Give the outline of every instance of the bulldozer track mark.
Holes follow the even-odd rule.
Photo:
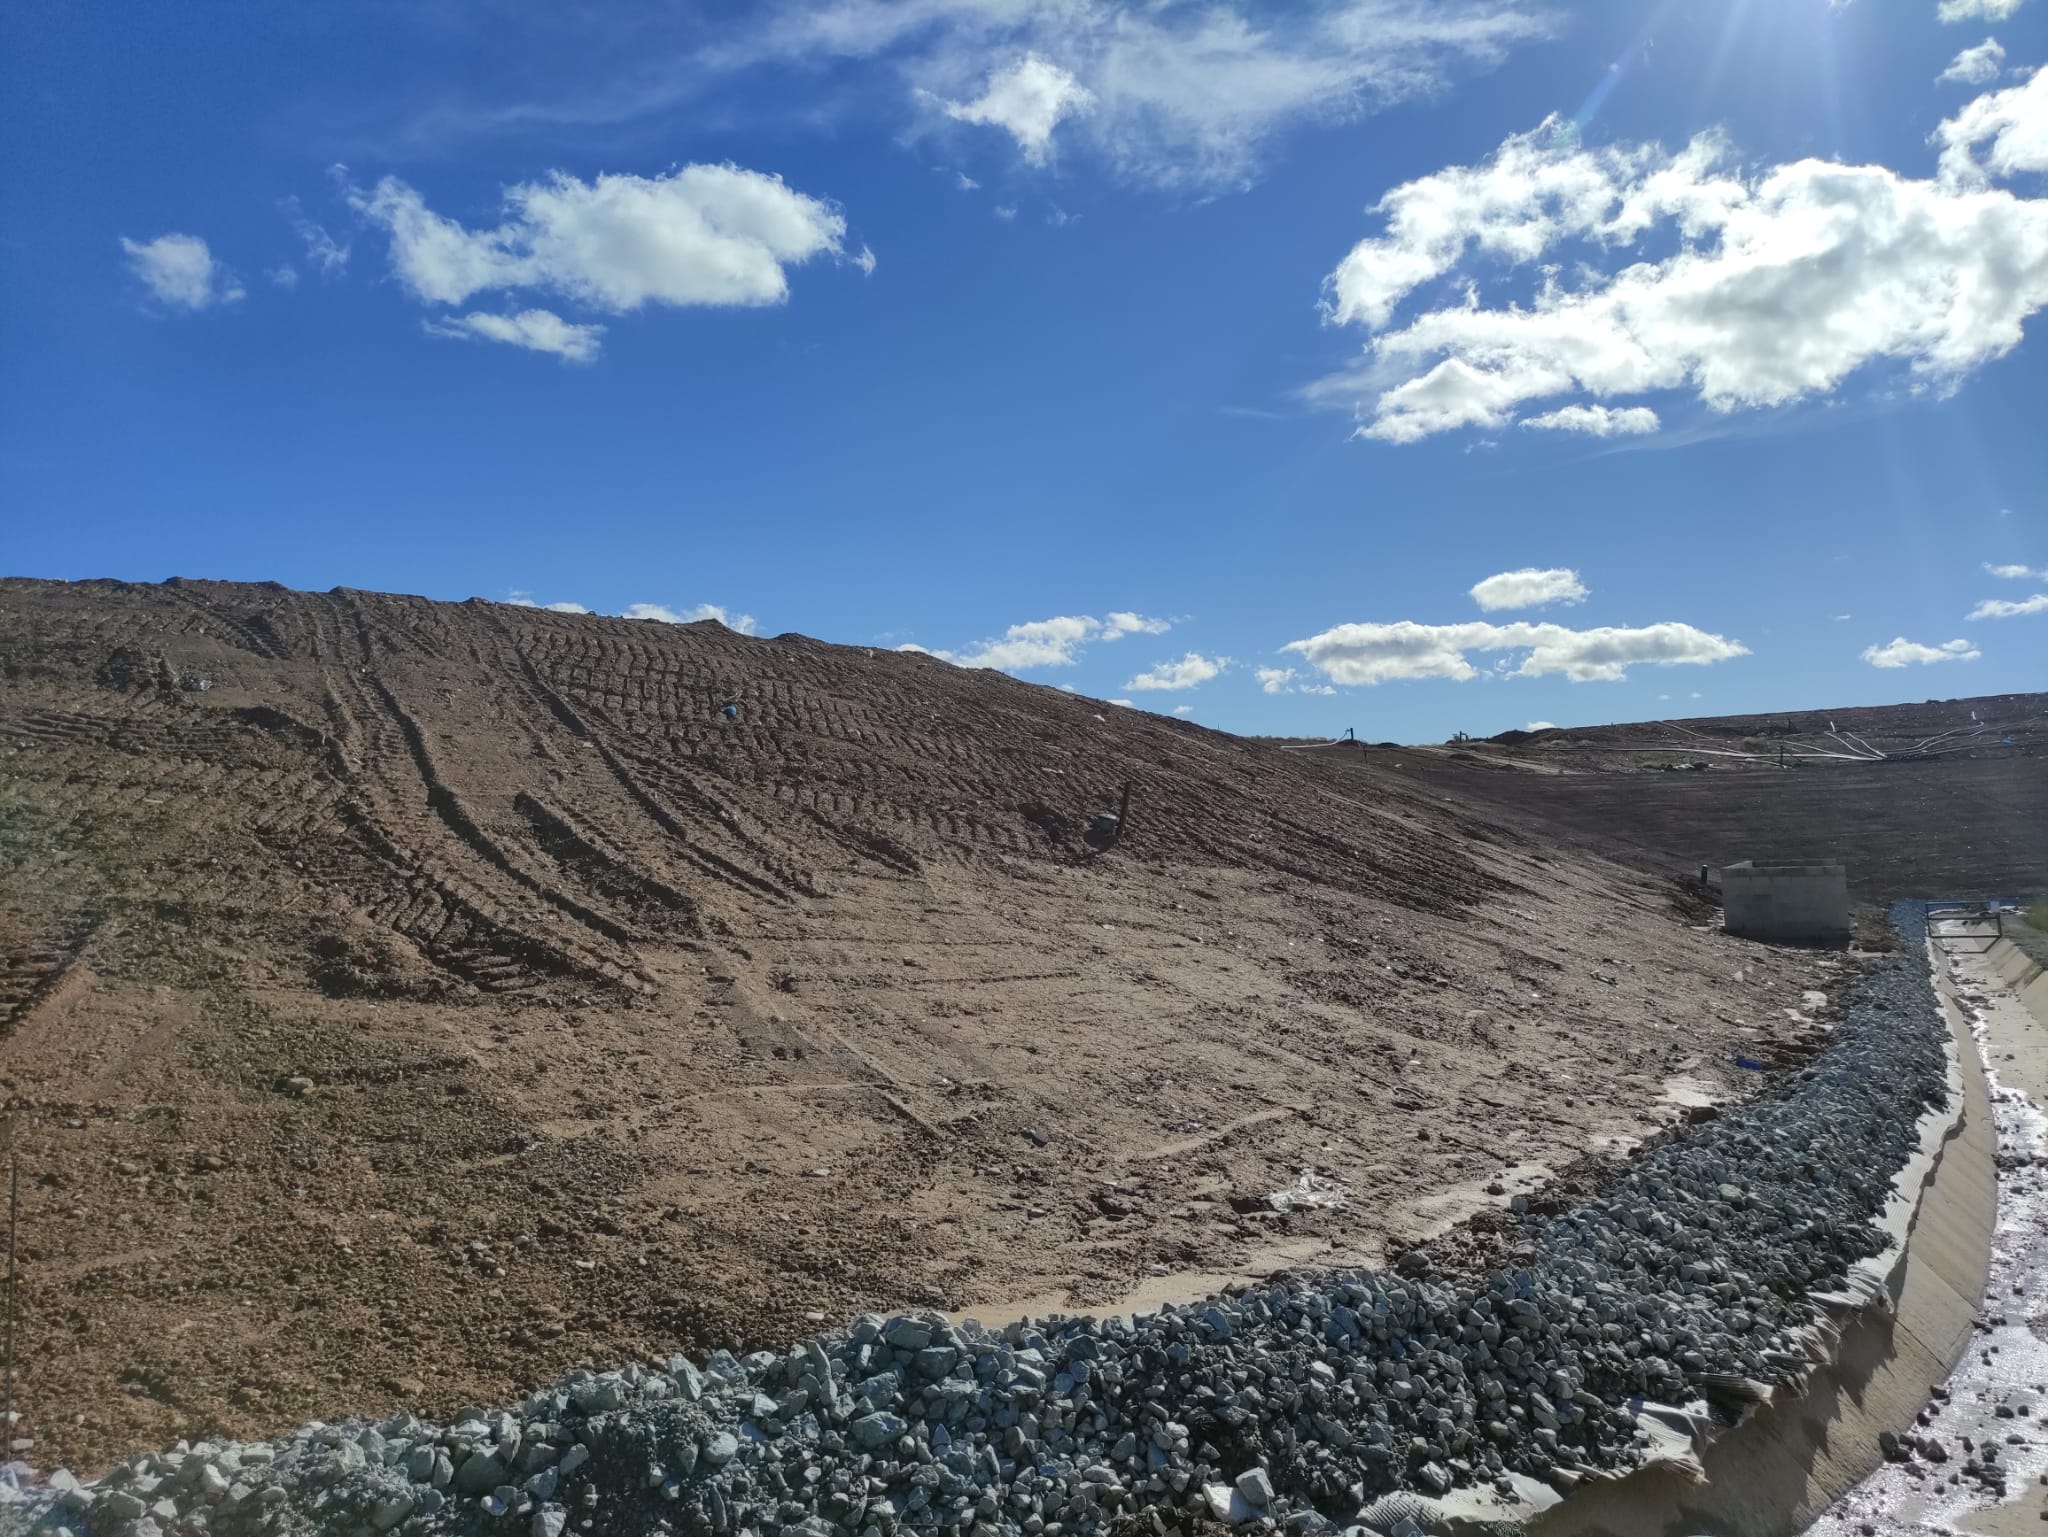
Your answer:
[[[427,804],[459,843],[504,875],[571,918],[629,951],[641,938],[629,928],[561,892],[520,866],[482,827],[454,789],[443,780],[422,727],[382,680],[373,676],[366,681],[398,726],[426,786]]]
[[[772,879],[749,870],[706,846],[680,818],[663,805],[648,783],[557,687],[550,684],[527,649],[515,646],[521,669],[549,714],[579,742],[594,750],[614,780],[654,824],[681,846],[684,856],[703,872],[781,902],[791,901],[790,893]],[[732,823],[731,814],[686,784],[679,790],[664,777],[660,787],[694,809],[708,811],[707,823],[733,838],[766,863],[774,864],[773,856],[751,845]],[[800,880],[801,894],[818,895]]]
[[[515,797],[514,805],[534,828],[543,850],[595,889],[638,906],[664,909],[682,919],[692,937],[703,937],[696,903],[686,894],[658,878],[635,868],[624,856],[607,847],[599,833],[578,823],[570,812],[549,805],[524,790]]]
[[[221,605],[207,601],[194,590],[194,585],[173,579],[165,584],[165,589],[207,624],[212,626],[238,648],[270,661],[281,660],[281,654],[266,623],[261,634],[244,619],[227,612]]]
[[[61,1000],[81,975],[82,956],[95,930],[91,925],[77,925],[70,937],[49,943],[34,944],[0,954],[0,1041],[8,1038],[37,1012]]]
[[[806,805],[801,808],[809,819],[836,842],[849,849],[862,859],[878,863],[896,873],[912,877],[922,876],[925,872],[917,857],[885,834],[875,830],[856,827],[835,821],[814,805]]]
[[[371,916],[417,943],[434,963],[492,991],[505,991],[532,984],[527,972],[612,981],[615,968],[573,953],[544,937],[526,931],[479,892],[471,893],[459,877],[430,868],[422,856],[410,854],[393,841],[367,809],[356,805],[345,811],[350,827],[372,850],[392,877],[407,880],[409,889],[370,907]]]
[[[1253,1113],[1207,1131],[1171,1141],[1131,1155],[1131,1163],[1142,1163],[1159,1161],[1200,1151],[1226,1141],[1254,1128],[1291,1118],[1302,1113],[1298,1107],[1282,1106]]]
[[[488,848],[496,849],[439,779],[422,732],[386,685],[360,665],[339,675],[365,706],[360,713],[347,705],[331,672],[322,693],[338,768],[355,791],[336,805],[342,823],[367,846],[390,879],[403,880],[409,889],[394,897],[368,894],[364,908],[398,932],[415,941],[434,964],[489,992],[517,991],[548,975],[617,982],[631,971],[630,963],[586,955],[525,928],[476,885],[432,866],[420,817],[387,803],[394,763],[405,762],[420,778],[426,807],[457,844],[517,880],[522,873],[500,865],[462,835],[466,824]],[[360,607],[351,607],[359,655],[374,655],[375,645]],[[622,935],[631,931],[592,913]]]
[[[781,903],[791,902],[791,895],[768,878],[749,871],[702,845],[683,822],[666,808],[649,788],[602,738],[592,737],[596,749],[619,782],[655,823],[675,840],[689,859],[707,873]]]

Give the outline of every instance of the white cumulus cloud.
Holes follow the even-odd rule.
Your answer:
[[[1855,371],[1883,359],[1903,365],[1920,384],[1943,390],[2020,343],[2024,321],[2048,302],[2048,199],[2020,197],[1985,178],[2048,166],[2048,70],[2025,85],[1977,99],[1937,131],[1944,171],[1937,179],[1912,179],[1887,168],[1810,159],[1747,172],[1719,132],[1702,133],[1676,154],[1652,144],[1586,148],[1562,119],[1507,140],[1487,162],[1437,172],[1390,190],[1376,206],[1386,232],[1357,243],[1326,281],[1326,315],[1375,332],[1362,365],[1309,388],[1310,399],[1357,401],[1365,436],[1400,444],[1459,427],[1502,428],[1532,401],[1582,395],[1584,405],[1660,391],[1689,391],[1714,412],[1773,406],[1832,392]],[[1458,300],[1393,323],[1410,296],[1456,273],[1465,281]],[[1486,285],[1529,268],[1535,291],[1489,303]]]
[[[2024,0],[1940,0],[1937,10],[1938,19],[1945,23],[1955,23],[1972,20],[1999,22],[2008,19],[2018,11]]]
[[[1576,571],[1568,568],[1524,568],[1488,577],[1475,584],[1468,594],[1483,610],[1492,611],[1546,606],[1553,603],[1576,604],[1590,595]]]
[[[1028,163],[1043,164],[1050,158],[1052,133],[1064,117],[1085,112],[1094,104],[1094,95],[1067,71],[1033,53],[992,76],[982,94],[971,102],[942,102],[945,114],[959,121],[1002,128],[1014,138]]]
[[[1190,652],[1177,661],[1163,662],[1131,678],[1124,686],[1132,691],[1173,691],[1193,688],[1218,676],[1230,663],[1227,657],[1210,658],[1195,652]]]
[[[929,653],[964,667],[1016,671],[1042,667],[1074,665],[1083,646],[1101,634],[1101,622],[1089,616],[1056,616],[1049,619],[1010,625],[1000,636],[981,642],[961,653],[935,649]]]
[[[124,236],[119,242],[132,272],[159,302],[174,308],[196,311],[241,300],[246,294],[239,281],[214,259],[204,238],[182,233],[167,233],[141,243]]]
[[[1336,691],[1332,685],[1304,680],[1294,668],[1259,668],[1254,671],[1263,692],[1270,694],[1334,695]]]
[[[1943,147],[1940,162],[1942,175],[1965,187],[1981,184],[1987,176],[2007,177],[2026,172],[2048,171],[2048,68],[2040,68],[2022,84],[1975,98],[1955,116],[1939,125],[1933,138]]]
[[[1996,564],[1986,562],[1983,568],[1990,574],[2001,579],[2024,580],[2036,579],[2048,580],[2048,566],[2037,570],[2021,564]]]
[[[1898,637],[1883,646],[1873,645],[1863,650],[1862,659],[1873,667],[1891,669],[1953,661],[1970,661],[1978,659],[1982,654],[1966,640],[1956,639],[1939,646],[1930,646]]]
[[[2048,612],[2048,593],[2041,593],[2022,600],[2014,601],[1995,599],[1987,599],[1980,602],[1966,617],[1970,620],[2014,617]]]
[[[712,620],[742,635],[754,635],[757,631],[757,622],[751,614],[732,615],[723,605],[701,604],[686,611],[677,611],[662,605],[650,603],[632,603],[621,611],[621,617],[637,620],[648,620],[673,624],[683,624]]]
[[[1114,641],[1131,634],[1161,635],[1172,628],[1172,621],[1145,616],[1131,611],[1112,611],[1103,619],[1085,615],[1065,615],[1012,625],[998,635],[960,651],[904,644],[896,649],[932,655],[960,666],[1015,672],[1042,667],[1074,665],[1089,643]]]
[[[605,329],[604,325],[572,323],[546,309],[530,309],[509,315],[477,312],[458,317],[424,320],[423,325],[429,334],[460,339],[484,339],[556,355],[567,362],[585,363],[597,358]]]
[[[1497,670],[1516,677],[1561,675],[1573,682],[1621,680],[1634,665],[1703,665],[1749,654],[1742,644],[1675,621],[1636,628],[1602,627],[1577,631],[1557,624],[1518,622],[1501,625],[1480,621],[1446,625],[1403,622],[1343,624],[1282,648],[1300,654],[1336,685],[1372,685],[1391,680],[1437,678],[1464,681],[1479,675],[1466,653],[1527,651],[1520,665],[1510,669],[1504,661]]]
[[[1171,620],[1144,616],[1131,611],[1112,611],[1106,615],[1102,628],[1102,640],[1114,641],[1126,635],[1137,634],[1157,635],[1166,633],[1174,626]]]
[[[618,315],[651,304],[673,306],[761,306],[781,303],[788,295],[788,268],[824,255],[845,255],[846,222],[834,205],[789,188],[779,177],[729,165],[691,164],[662,175],[601,174],[587,182],[562,172],[505,189],[505,218],[493,228],[472,229],[429,209],[419,191],[387,175],[368,191],[351,187],[347,196],[359,215],[389,232],[391,265],[403,286],[423,304],[457,305],[482,292],[547,291],[593,309]],[[864,251],[855,262],[872,264]]]
[[[508,595],[506,602],[511,606],[542,609],[546,611],[567,614],[588,614],[592,611],[584,605],[570,601],[558,601],[540,604],[526,591],[514,591]]]
[[[1642,435],[1656,432],[1661,424],[1655,410],[1645,407],[1610,408],[1598,405],[1575,404],[1525,418],[1519,424],[1522,428],[1573,432],[1599,437]]]
[[[2005,50],[1995,38],[1987,38],[1982,44],[1959,51],[1939,77],[1937,83],[1982,86],[1998,78],[2004,64]]]
[[[1532,732],[1558,729],[1553,722],[1539,720],[1528,722],[1524,729]]]

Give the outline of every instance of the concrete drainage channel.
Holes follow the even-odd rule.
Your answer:
[[[1899,1249],[1969,1121],[1970,1089],[1928,977],[1919,908],[1893,914],[1907,948],[1867,976],[1828,1050],[1766,1094],[1640,1152],[1612,1189],[1567,1214],[1529,1214],[1511,1231],[1500,1268],[1482,1280],[1438,1273],[1419,1251],[1386,1274],[1355,1272],[1294,1280],[1132,1319],[1022,1321],[995,1331],[933,1317],[874,1318],[791,1351],[577,1374],[506,1409],[465,1411],[451,1423],[315,1424],[271,1445],[193,1445],[135,1459],[88,1486],[57,1473],[0,1508],[0,1529],[148,1536],[169,1532],[761,1533],[763,1537],[894,1537],[900,1533],[1164,1531],[1202,1521],[1389,1533],[1786,1531],[1743,1514],[1672,1526],[1743,1504],[1736,1480],[1699,1479],[1725,1449],[1813,1395],[1847,1345],[1887,1354],[1858,1330],[1913,1290]]]
[[[1996,1226],[1982,1313],[1973,1318],[1974,1336],[1952,1376],[1935,1388],[1912,1424],[1887,1440],[1888,1464],[1829,1509],[1811,1528],[1812,1537],[1894,1537],[1931,1530],[1999,1534],[2042,1531],[2048,1510],[2048,1345],[2038,1331],[2048,1305],[2048,1115],[2048,983],[2041,968],[2007,942],[1992,946],[1981,922],[1936,923],[1937,943],[1947,950],[1951,983],[1942,991],[1964,1018],[1986,1065],[1986,1087],[1996,1126],[1996,1160],[2001,1173]]]

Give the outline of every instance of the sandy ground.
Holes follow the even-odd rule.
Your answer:
[[[1812,1049],[1840,961],[1727,939],[1669,884],[1432,789],[1341,779],[1274,749],[923,657],[495,606],[248,586],[0,583],[0,1071],[23,1175],[20,1389],[38,1460],[89,1469],[139,1446],[411,1405],[441,1415],[560,1374],[680,1347],[773,1345],[869,1308],[1107,1308],[1289,1263],[1378,1257],[1553,1169],[1755,1082],[1733,1059],[1786,1060]],[[1079,839],[1086,814],[1132,781],[1130,836],[1099,859]],[[1278,1211],[1270,1197],[1311,1170],[1346,1192],[1337,1208]]]

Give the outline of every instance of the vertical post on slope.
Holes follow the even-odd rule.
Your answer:
[[[1123,784],[1119,808],[1117,838],[1120,843],[1127,830],[1128,822],[1128,811],[1131,793],[1131,782],[1127,780]]]
[[[18,1161],[14,1143],[15,1121],[10,1116],[7,1132],[10,1184],[10,1200],[8,1232],[7,1308],[5,1324],[4,1361],[4,1420],[8,1454],[11,1459],[15,1420],[12,1406],[17,1302]]]

